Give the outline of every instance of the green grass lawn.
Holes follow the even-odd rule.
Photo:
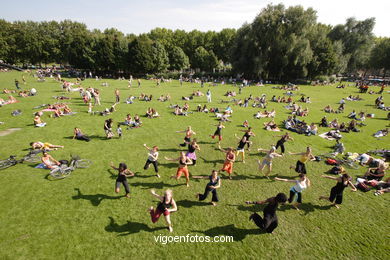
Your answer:
[[[209,204],[211,198],[199,203],[195,198],[196,193],[203,192],[207,181],[191,179],[189,189],[184,184],[184,177],[177,182],[169,176],[176,174],[176,164],[163,160],[164,156],[177,157],[184,134],[174,133],[191,125],[201,146],[196,167],[190,167],[191,175],[208,175],[212,169],[220,169],[224,158],[209,135],[214,132],[217,122],[214,115],[194,112],[187,117],[173,115],[168,104],[184,104],[181,98],[200,88],[200,84],[185,83],[181,88],[178,81],[163,84],[157,88],[155,82],[143,80],[141,88],[127,89],[127,81],[107,80],[109,87],[100,87],[101,81],[89,79],[81,83],[85,87],[96,87],[101,90],[102,106],[93,108],[100,111],[114,103],[114,88],[120,89],[122,100],[112,117],[115,123],[122,121],[128,113],[144,115],[148,106],[155,107],[162,117],[155,119],[142,118],[143,127],[124,131],[122,139],[105,140],[103,128],[105,117],[89,114],[78,93],[63,93],[60,84],[49,78],[42,84],[25,73],[27,85],[21,84],[23,88],[35,87],[38,91],[38,97],[17,98],[19,103],[7,105],[0,108],[1,131],[11,128],[22,129],[0,138],[0,158],[5,159],[11,154],[23,156],[31,141],[41,141],[64,145],[65,148],[51,153],[56,159],[67,159],[71,153],[94,161],[90,168],[77,170],[68,178],[56,181],[47,178],[48,171],[33,168],[34,164],[20,164],[0,172],[0,259],[103,258],[213,258],[312,259],[316,258],[387,259],[389,251],[389,194],[377,197],[371,193],[345,191],[341,209],[330,208],[328,202],[318,200],[319,195],[327,195],[336,182],[319,177],[330,168],[322,162],[308,162],[308,173],[313,185],[304,192],[302,210],[297,212],[288,205],[282,206],[278,212],[279,226],[273,235],[261,233],[255,224],[247,219],[253,211],[262,211],[262,206],[244,205],[245,200],[262,200],[282,192],[288,193],[291,184],[264,179],[258,171],[256,160],[260,158],[253,148],[245,163],[236,162],[232,181],[224,177],[219,191],[220,203],[215,208]],[[346,115],[354,109],[374,113],[376,118],[366,120],[367,125],[358,133],[344,134],[343,141],[348,151],[361,153],[371,149],[389,148],[389,136],[377,141],[372,133],[387,126],[386,113],[372,106],[377,95],[362,94],[363,101],[347,102],[345,114],[326,114],[330,120],[335,117],[348,122]],[[222,147],[236,146],[235,134],[242,135],[240,125],[247,118],[257,137],[252,138],[255,147],[268,148],[277,141],[276,134],[263,129],[262,124],[268,119],[254,120],[253,115],[258,109],[233,106],[232,122],[224,124]],[[335,107],[340,99],[350,94],[357,95],[358,90],[351,86],[339,90],[333,86],[302,86],[299,92],[311,97],[310,112],[306,122],[320,122],[325,104]],[[172,187],[179,210],[171,215],[175,233],[168,233],[163,217],[155,224],[151,223],[147,210],[151,206],[156,206],[157,200],[149,192],[153,187],[159,193]],[[32,127],[34,107],[46,103],[54,103],[53,95],[67,95],[71,97],[70,106],[77,115],[52,119],[46,111],[43,118],[48,124],[43,128]],[[128,179],[131,190],[131,199],[121,197],[114,193],[115,178],[111,174],[109,164],[112,160],[116,164],[124,161],[137,176]],[[309,144],[315,154],[330,152],[334,142],[315,136],[293,135],[294,141],[286,144],[287,151],[302,153]],[[165,245],[155,242],[154,236],[165,235],[181,235],[234,236],[234,243],[172,243]],[[160,146],[160,179],[155,177],[152,167],[146,172],[143,168],[147,155],[143,143]],[[297,156],[287,155],[274,160],[274,174],[287,177],[297,175],[288,167],[295,164]],[[286,91],[265,87],[246,87],[238,98],[265,93],[268,98],[281,95]],[[212,86],[213,107],[223,108],[227,105],[219,103],[226,91],[235,89],[229,85]],[[0,89],[7,88],[14,89],[14,78],[21,80],[23,72],[0,73]],[[122,102],[131,94],[137,97],[140,93],[153,94],[153,102],[137,101],[130,106]],[[281,123],[289,114],[284,105],[270,102],[267,109],[277,109],[276,122]],[[75,126],[94,139],[88,143],[71,139]],[[206,104],[206,97],[199,97],[189,102],[191,110],[195,110],[197,104]],[[157,102],[159,95],[169,93],[172,97],[171,102]],[[366,169],[348,171],[354,177],[361,175]],[[11,117],[11,111],[21,108],[23,115]],[[386,105],[390,102],[385,94]]]

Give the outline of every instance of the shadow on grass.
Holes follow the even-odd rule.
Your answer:
[[[159,166],[170,168],[177,168],[178,166],[178,164],[176,163],[159,163]]]
[[[198,144],[217,144],[214,142],[200,141],[199,141]]]
[[[202,159],[204,163],[213,164],[213,168],[214,167],[218,164],[223,164],[224,162],[225,161],[220,159],[216,160],[208,160],[203,157],[200,157],[198,158]],[[219,150],[218,148],[217,150]]]
[[[162,148],[160,149],[159,147],[159,151],[168,152],[178,152],[183,150],[176,148]]]
[[[244,204],[228,204],[228,206],[232,207],[236,207],[237,209],[241,211],[256,212],[262,212],[265,207],[265,205],[256,204],[252,205],[247,205],[243,203]]]
[[[230,224],[230,225],[221,226],[212,228],[209,229],[204,231],[198,230],[193,230],[190,232],[198,233],[202,233],[206,235],[211,237],[220,236],[233,236],[234,241],[242,241],[248,235],[255,235],[266,234],[265,232],[258,228],[252,229],[241,229],[234,226],[234,224]]]
[[[89,200],[93,206],[99,206],[101,202],[105,199],[113,200],[122,198],[124,196],[111,196],[103,194],[92,194],[90,195],[82,194],[79,188],[75,188],[75,190],[79,193],[76,195],[72,196],[72,199],[75,200],[80,199]]]
[[[299,207],[300,211],[303,211],[306,216],[308,214],[315,211],[316,210],[328,210],[332,208],[334,206],[330,205],[331,204],[320,206],[322,205],[314,205],[311,203],[302,203]]]
[[[113,217],[109,217],[110,221],[110,223],[104,229],[108,232],[113,232],[120,233],[119,236],[124,236],[132,234],[139,233],[140,231],[153,232],[159,230],[166,229],[166,227],[161,227],[151,228],[147,225],[143,223],[126,221],[128,222],[127,223],[122,225],[117,224],[114,219]]]
[[[177,206],[183,207],[186,208],[190,208],[194,206],[207,206],[211,205],[210,203],[206,202],[198,201],[194,199],[193,201],[191,200],[186,200],[188,199],[184,200],[176,201]]]
[[[171,184],[163,183],[162,181],[160,182],[155,182],[151,183],[143,182],[133,182],[132,181],[131,186],[139,187],[138,186],[144,187],[141,189],[163,189],[165,187],[176,187],[181,185],[183,185],[178,183],[176,184]]]

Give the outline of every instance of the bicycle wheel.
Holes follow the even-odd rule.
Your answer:
[[[59,167],[56,168],[52,170],[51,169],[50,175],[55,179],[63,179],[69,176],[72,170],[70,167],[65,168]]]
[[[76,160],[75,164],[75,168],[88,168],[92,163],[92,161],[88,159],[79,159],[81,160]]]
[[[41,158],[36,154],[30,154],[26,155],[23,159],[25,161],[32,163],[37,163],[41,161]]]
[[[0,170],[2,170],[10,167],[16,165],[16,161],[6,160],[2,160],[4,161],[0,161]]]
[[[351,169],[355,169],[355,170],[359,169],[359,165],[356,163],[350,160],[343,160],[342,163],[343,161],[343,165],[344,165]]]

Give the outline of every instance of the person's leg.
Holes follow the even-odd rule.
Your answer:
[[[206,186],[204,194],[198,194],[199,201],[202,201],[206,199],[208,195],[211,190],[209,187],[210,186]]]
[[[284,154],[285,153],[285,149],[284,144],[282,144],[280,145],[281,149],[281,154]]]
[[[273,233],[273,231],[277,228],[278,224],[278,218],[277,220],[276,216],[274,220],[269,222],[268,224],[267,222],[267,227],[265,227],[266,232],[269,233]]]
[[[186,180],[186,186],[189,187],[189,172],[187,167],[185,168],[184,169],[184,173]]]
[[[218,194],[217,193],[217,189],[213,189],[212,192],[212,202],[219,202]]]
[[[244,149],[241,153],[242,161],[244,164],[245,162],[245,153]]]
[[[169,231],[172,232],[173,232],[172,223],[171,225],[170,215],[168,211],[164,212],[164,214],[165,220],[168,226]]]
[[[149,168],[150,164],[151,163],[153,163],[148,159],[145,164],[144,166],[144,170],[147,170]]]
[[[295,192],[292,190],[290,190],[290,195],[288,201],[290,203],[292,203],[294,199],[295,195]]]
[[[152,223],[156,223],[160,217],[162,213],[159,209],[153,209],[153,206],[150,211],[150,212]]]
[[[272,163],[269,163],[268,166],[268,172],[264,175],[267,177],[268,177],[272,170]]]
[[[119,193],[120,189],[120,184],[122,184],[118,181],[116,181],[115,188],[115,192],[118,193]]]
[[[253,213],[250,217],[249,219],[254,221],[254,222],[259,228],[263,229],[264,227],[264,221],[261,216],[256,213]]]
[[[152,163],[154,167],[155,173],[158,174],[158,162],[157,161],[153,161]]]
[[[83,135],[81,137],[80,135],[80,140],[86,141],[89,142],[90,140],[87,136]]]
[[[129,197],[130,190],[127,180],[124,180],[122,183],[125,189],[125,193],[126,191],[125,197]]]
[[[341,194],[337,194],[336,197],[334,206],[337,208],[339,208],[339,207],[338,205],[342,204],[343,196],[342,192]]]

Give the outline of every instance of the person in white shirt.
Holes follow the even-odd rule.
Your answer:
[[[206,94],[208,104],[209,103],[211,103],[211,92],[209,89]]]
[[[293,202],[295,195],[297,195],[297,199],[295,204],[291,204],[295,209],[299,210],[298,206],[302,203],[302,191],[306,189],[306,188],[310,186],[310,181],[307,177],[306,174],[301,173],[299,176],[299,180],[282,179],[282,178],[275,177],[275,180],[280,181],[288,182],[292,182],[296,184],[290,189],[290,195],[288,200],[290,204],[291,203]]]
[[[145,143],[144,146],[149,152],[148,154],[148,158],[145,164],[144,169],[145,170],[147,170],[149,168],[150,164],[153,164],[155,172],[157,177],[160,178],[160,176],[158,173],[158,161],[157,163],[159,152],[158,154],[158,150],[159,150],[157,146],[153,146],[153,148],[149,148]]]

